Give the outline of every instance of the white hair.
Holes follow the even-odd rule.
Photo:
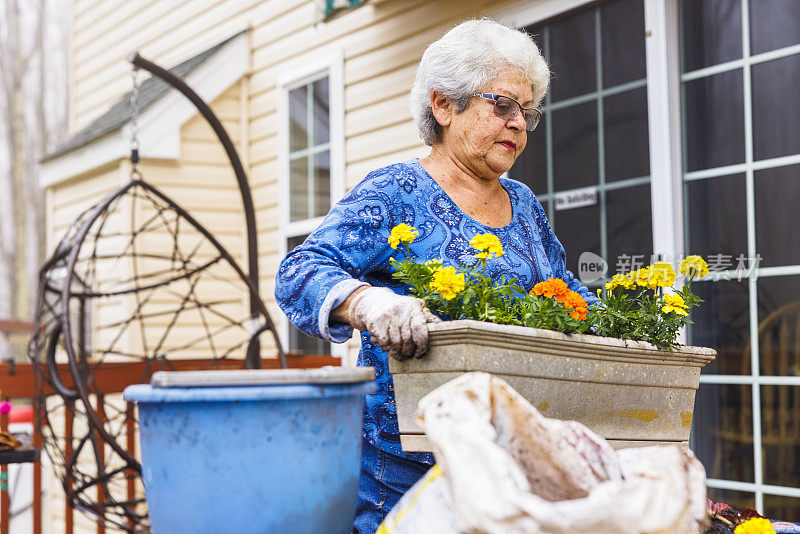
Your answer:
[[[525,32],[508,27],[488,19],[464,21],[450,30],[442,37],[428,46],[419,64],[410,96],[411,111],[421,137],[428,146],[441,140],[442,130],[432,113],[430,95],[432,90],[440,93],[456,104],[456,112],[461,112],[467,107],[471,95],[492,82],[501,71],[510,68],[519,72],[523,79],[531,84],[534,105],[538,106],[544,98],[549,84],[550,72],[546,62],[533,39]]]

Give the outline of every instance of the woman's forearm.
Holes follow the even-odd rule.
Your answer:
[[[343,323],[350,325],[350,319],[348,313],[349,308],[356,295],[370,287],[368,286],[362,286],[353,291],[340,305],[331,311],[330,320],[333,321]]]

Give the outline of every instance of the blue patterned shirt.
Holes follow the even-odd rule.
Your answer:
[[[391,229],[402,222],[415,227],[420,234],[410,246],[413,254],[422,260],[438,258],[446,265],[473,264],[476,251],[468,243],[475,235],[490,232],[498,237],[506,254],[487,263],[487,274],[494,278],[516,278],[518,284],[527,290],[549,277],[561,278],[591,304],[596,298],[565,268],[565,252],[552,230],[541,205],[527,186],[510,178],[500,180],[511,201],[513,213],[511,222],[506,227],[496,228],[483,225],[463,212],[421,166],[417,159],[373,171],[333,207],[320,226],[299,246],[292,250],[280,264],[276,281],[276,299],[292,323],[307,334],[335,342],[348,341],[353,329],[346,324],[330,321],[329,316],[355,289],[363,285],[388,287],[400,294],[409,294],[406,286],[392,279],[389,257],[404,258],[401,247],[394,251],[387,242]],[[367,396],[364,410],[363,435],[373,445],[389,453],[433,464],[432,454],[403,453],[400,444],[392,378],[388,370],[387,353],[372,341],[368,332],[362,332],[358,365],[373,366],[376,371],[377,393]]]

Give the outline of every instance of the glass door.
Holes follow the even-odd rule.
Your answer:
[[[800,82],[800,2],[775,0],[681,0],[679,7],[683,159],[685,249],[709,258],[710,278],[698,284],[699,295],[706,300],[687,336],[690,343],[718,348],[717,360],[704,369],[697,397],[692,447],[707,469],[711,497],[739,508],[754,507],[768,517],[792,519],[800,516],[800,323],[800,243],[793,237],[800,219],[800,110],[796,92]]]
[[[649,263],[653,250],[647,96],[644,31],[644,9],[642,0],[614,0],[556,19],[524,28],[534,37],[551,66],[553,75],[550,90],[543,105],[544,118],[541,125],[529,135],[528,146],[509,173],[510,177],[529,185],[545,208],[553,228],[567,251],[567,267],[587,283],[597,277],[580,269],[579,260],[584,252],[596,254],[606,261],[610,275],[619,270],[628,271],[632,265]]]

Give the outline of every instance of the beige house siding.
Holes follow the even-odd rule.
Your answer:
[[[248,168],[257,214],[262,295],[277,319],[284,320],[273,299],[275,273],[279,259],[277,134],[277,81],[280,74],[335,48],[344,51],[346,187],[350,188],[375,167],[427,153],[410,118],[407,95],[420,57],[426,46],[462,19],[482,16],[514,2],[394,0],[361,6],[326,23],[317,23],[317,5],[311,0],[272,0],[268,1],[222,0],[179,4],[165,0],[146,3],[119,3],[113,0],[74,0],[72,14],[72,46],[71,113],[73,129],[83,128],[130,88],[130,73],[125,58],[133,49],[161,64],[170,65],[207,47],[225,36],[250,26],[252,76],[241,87],[247,102],[238,108],[248,116],[246,127],[229,129],[234,138],[248,137],[247,145],[239,151]],[[201,214],[216,220],[208,228],[232,239],[235,221],[226,210],[238,209],[234,190],[225,188],[225,179],[219,185],[192,191],[180,190],[177,199],[190,198]],[[221,147],[211,138],[184,146],[179,167],[195,166],[199,179],[215,181],[213,171],[203,168],[210,158],[220,162]],[[230,94],[226,108],[227,118],[236,113],[236,97]],[[144,164],[143,169],[151,181],[157,178]],[[199,128],[202,121],[199,117],[191,128]]]
[[[259,260],[262,296],[274,318],[280,323],[286,320],[274,301],[274,282],[283,237],[279,229],[278,136],[278,77],[332,51],[341,51],[344,58],[344,118],[345,178],[347,190],[378,166],[426,154],[408,110],[408,93],[417,64],[426,46],[464,18],[479,17],[518,2],[509,0],[489,2],[476,0],[387,0],[371,2],[319,24],[314,0],[213,0],[120,2],[116,0],[72,0],[70,66],[70,127],[74,133],[91,123],[131,88],[130,68],[125,58],[134,50],[159,64],[169,67],[206,49],[226,37],[248,28],[250,73],[211,103],[237,147],[250,179],[259,231]],[[246,270],[246,237],[240,197],[231,166],[206,121],[197,115],[182,126],[179,160],[144,160],[140,166],[145,179],[181,205],[218,238]],[[51,250],[78,214],[129,180],[129,163],[123,159],[79,176],[67,177],[47,188],[48,245]],[[49,532],[63,531],[63,494],[57,490],[48,496]],[[128,313],[131,302],[106,302],[98,312],[108,316]],[[169,243],[168,235],[152,235],[148,246],[162,247]],[[200,325],[187,316],[184,326],[186,337]],[[267,336],[262,336],[265,355],[275,350]],[[77,512],[75,521],[82,526],[90,524]],[[146,327],[155,330],[164,326],[153,320]],[[111,334],[98,330],[98,341]],[[51,480],[51,487],[60,488],[58,481]],[[349,347],[358,348],[355,339]]]

